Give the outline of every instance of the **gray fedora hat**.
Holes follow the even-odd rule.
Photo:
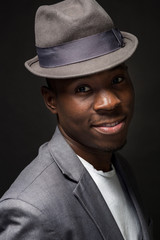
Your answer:
[[[38,8],[35,19],[35,41],[37,52],[37,56],[25,62],[26,68],[32,73],[38,76],[49,78],[65,78],[78,77],[93,74],[102,71],[110,69],[126,61],[134,52],[137,46],[138,42],[137,38],[132,34],[125,32],[120,32],[114,25],[113,21],[103,8],[94,0],[66,0],[59,3],[51,5],[45,5]]]

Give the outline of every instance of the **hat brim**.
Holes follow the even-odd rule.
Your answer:
[[[130,58],[135,51],[137,47],[138,43],[138,41],[137,37],[132,34],[125,32],[121,32],[124,38],[125,47],[123,47],[118,50],[105,55],[81,62],[76,63],[58,67],[50,68],[46,68],[40,67],[39,63],[38,56],[36,56],[33,58],[25,62],[25,67],[32,73],[38,76],[48,78],[63,78],[63,79],[67,78],[71,78],[89,75],[92,74],[106,70],[108,70],[124,62],[129,58]]]

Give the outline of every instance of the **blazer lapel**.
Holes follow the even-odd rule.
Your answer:
[[[114,158],[113,163],[114,165],[120,180],[125,188],[125,191],[129,193],[128,194],[134,206],[139,220],[141,225],[143,240],[150,240],[152,239],[149,233],[148,228],[144,215],[142,211],[142,207],[140,207],[138,200],[137,202],[138,196],[138,192],[137,194],[136,188],[134,188],[135,183],[131,184],[130,179],[132,179],[130,169],[131,168],[127,167],[127,164],[121,156],[117,155],[117,156],[118,157]]]
[[[50,152],[63,174],[69,178],[77,184],[73,191],[74,196],[77,198],[82,206],[89,215],[95,224],[102,237],[102,239],[107,240],[113,240],[117,239],[120,240],[124,240],[118,227],[110,211],[101,194],[93,180],[76,155],[64,138],[61,134],[58,128],[57,128],[54,135],[52,139],[49,143],[49,148]]]
[[[104,240],[113,240],[117,239],[120,240],[124,240],[118,227],[110,211],[101,194],[94,182],[93,180],[88,173],[85,169],[83,175],[74,191],[74,194],[78,199],[81,204],[85,209],[86,211],[90,216],[96,225]]]

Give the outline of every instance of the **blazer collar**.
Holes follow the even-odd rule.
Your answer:
[[[84,168],[82,164],[75,153],[69,145],[61,133],[58,127],[57,127],[53,136],[50,142],[49,143],[49,150],[52,156],[56,163],[59,167],[63,174],[70,178],[71,179],[76,182],[78,182],[82,175],[84,170]]]

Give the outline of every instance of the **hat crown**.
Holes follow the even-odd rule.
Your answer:
[[[39,7],[36,14],[35,23],[35,40],[36,46],[42,48],[51,47],[63,44],[66,42],[72,41],[78,39],[112,29],[114,25],[111,18],[105,11],[96,1],[92,0],[66,0],[59,3],[52,5],[46,5]]]

